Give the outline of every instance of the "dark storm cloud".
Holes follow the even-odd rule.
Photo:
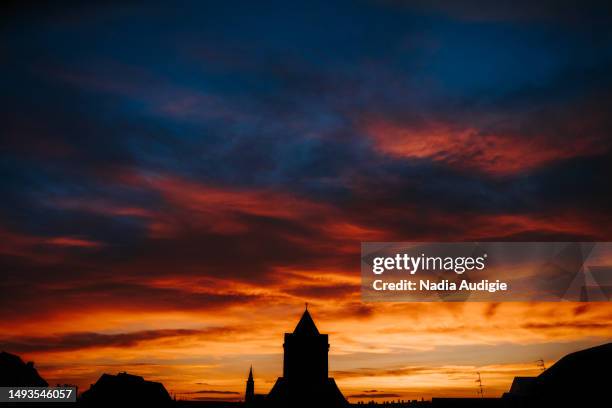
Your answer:
[[[554,331],[554,330],[577,329],[599,329],[609,327],[609,323],[589,322],[577,322],[574,321],[570,322],[558,322],[554,324],[544,323],[527,323],[522,326],[527,329],[548,330]]]
[[[115,347],[133,347],[143,342],[169,338],[196,337],[200,339],[213,339],[221,335],[225,336],[235,332],[233,328],[216,328],[200,330],[186,329],[172,329],[150,330],[126,333],[106,334],[91,332],[76,332],[44,337],[28,337],[0,338],[0,349],[16,353],[47,352],[54,352],[78,350],[90,348]]]
[[[348,395],[349,398],[370,398],[374,399],[379,398],[398,398],[402,396],[400,394],[390,393],[384,393],[380,392],[382,393],[368,393],[356,394]]]
[[[331,285],[306,285],[293,289],[289,289],[288,292],[304,298],[318,298],[341,299],[348,296],[359,294],[360,286],[356,285],[341,284],[337,285]]]
[[[580,1],[574,0],[541,0],[536,2],[527,0],[512,1],[504,0],[493,3],[485,0],[394,0],[383,0],[384,4],[412,9],[417,12],[425,11],[443,13],[453,18],[465,19],[469,21],[490,21],[494,22],[507,21],[521,21],[528,20],[548,21],[566,23],[576,23],[596,17],[608,14],[612,11],[608,2],[599,0]]]
[[[1,312],[4,320],[18,319],[23,314],[53,315],[62,311],[71,312],[90,310],[131,310],[168,311],[172,310],[195,311],[217,310],[234,306],[251,304],[264,300],[260,296],[239,292],[225,291],[221,288],[212,287],[207,291],[196,291],[117,282],[99,282],[103,278],[98,278],[94,273],[80,279],[90,279],[91,283],[82,283],[59,285],[55,287],[51,284],[3,284],[2,289],[4,293]]]
[[[220,394],[225,395],[240,394],[237,392],[232,391],[214,390],[200,390],[196,391],[192,391],[185,394]]]

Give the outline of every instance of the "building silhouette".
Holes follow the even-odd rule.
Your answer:
[[[105,407],[120,404],[126,406],[166,406],[171,405],[172,400],[164,385],[158,382],[148,381],[139,376],[122,372],[115,375],[103,374],[89,389],[83,393],[80,399],[81,405],[90,406],[103,406]]]
[[[34,367],[34,362],[29,362],[25,363],[19,356],[3,351],[0,354],[0,386],[4,387],[15,386],[47,387],[48,383],[42,378]]]
[[[347,401],[337,386],[334,379],[328,376],[328,354],[329,350],[328,335],[319,332],[307,308],[292,333],[284,333],[284,345],[283,376],[279,377],[266,399],[267,405],[276,407],[295,406],[307,406],[342,407],[349,406]]]
[[[610,390],[610,367],[612,367],[612,342],[568,354],[536,377],[515,377],[509,392],[504,394],[503,398],[508,406],[519,407],[564,406],[610,406],[611,395]]]

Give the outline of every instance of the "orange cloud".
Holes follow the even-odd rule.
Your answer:
[[[100,248],[104,243],[81,237],[67,236],[53,236],[49,237],[30,235],[9,230],[0,226],[0,240],[2,243],[0,246],[0,254],[18,257],[26,257],[30,260],[36,262],[56,262],[66,257],[64,254],[55,252],[50,249],[55,248]]]
[[[98,199],[58,199],[52,200],[48,203],[60,209],[88,212],[95,214],[134,217],[141,217],[145,218],[154,216],[155,212],[151,210],[141,207],[119,205],[108,200]]]
[[[587,137],[575,140],[571,143],[561,143],[555,138],[544,136],[522,137],[512,134],[491,133],[474,128],[458,126],[441,123],[434,123],[421,126],[407,126],[384,120],[373,120],[365,124],[365,133],[372,138],[376,149],[380,152],[397,158],[414,159],[426,159],[446,164],[452,167],[462,169],[474,169],[494,175],[505,175],[529,171],[554,161],[597,153],[602,146],[595,139]]]
[[[51,245],[68,247],[72,247],[93,248],[100,247],[102,244],[98,242],[81,238],[75,237],[55,237],[44,240],[45,243]]]

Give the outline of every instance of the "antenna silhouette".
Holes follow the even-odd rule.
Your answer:
[[[482,382],[480,372],[477,372],[478,378],[476,381],[479,385],[479,390],[476,392],[481,396],[479,397],[484,398],[484,394]]]
[[[541,371],[545,371],[546,369],[545,363],[543,359],[538,359],[540,360],[536,360],[537,367],[541,369]]]

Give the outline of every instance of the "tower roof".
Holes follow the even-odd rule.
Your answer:
[[[252,381],[253,379],[252,365],[251,365],[248,378],[249,381]]]
[[[304,312],[293,333],[301,335],[319,335],[319,332],[312,318],[307,309]]]

